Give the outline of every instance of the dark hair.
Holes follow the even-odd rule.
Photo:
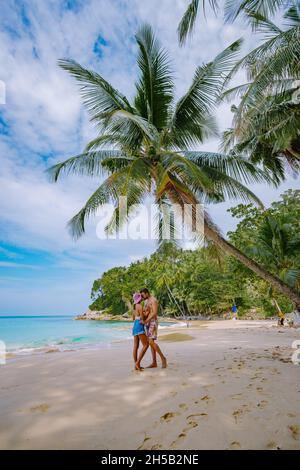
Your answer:
[[[142,293],[149,294],[150,294],[150,292],[147,288],[143,288],[140,292],[142,295]]]

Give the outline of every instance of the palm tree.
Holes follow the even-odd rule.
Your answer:
[[[287,284],[295,288],[299,285],[300,279],[300,270],[295,264],[296,256],[300,254],[300,236],[293,234],[293,229],[287,220],[280,220],[274,216],[268,215],[264,220],[258,232],[255,245],[250,244],[248,253],[253,255],[262,261],[266,265],[267,265]]]
[[[248,83],[237,86],[225,92],[223,96],[230,99],[240,95],[241,99],[238,107],[233,106],[234,115],[233,127],[224,133],[222,150],[227,151],[236,145],[235,149],[238,153],[245,152],[254,163],[262,163],[276,174],[283,175],[285,162],[289,164],[293,170],[298,171],[300,167],[300,146],[299,129],[300,107],[300,6],[298,1],[292,0],[226,0],[224,13],[225,21],[233,21],[241,14],[250,24],[254,32],[264,32],[264,42],[236,63],[228,78],[227,82],[238,70],[245,68],[248,78]],[[192,33],[200,6],[199,1],[191,1],[180,23],[178,30],[180,45]],[[283,20],[284,24],[282,29],[269,19],[281,8],[284,8]],[[215,12],[218,7],[218,1],[208,0],[209,5]],[[204,12],[206,2],[203,0],[202,4]]]
[[[274,272],[287,284],[299,291],[300,275],[300,270],[297,266],[297,258],[300,254],[300,236],[293,233],[293,227],[288,220],[280,219],[271,215],[267,215],[264,219],[258,231],[256,239],[252,241],[247,248],[246,253],[260,260],[266,266]],[[276,308],[279,314],[282,314],[281,310],[275,297],[272,285],[267,292],[269,296]]]
[[[223,151],[233,148],[239,152],[245,152],[254,163],[261,162],[273,171],[283,173],[284,169],[283,164],[287,162],[297,171],[300,167],[300,139],[299,135],[300,99],[300,5],[288,9],[284,15],[285,25],[283,29],[278,26],[264,16],[252,13],[248,15],[255,30],[264,33],[264,42],[236,63],[228,77],[228,81],[239,70],[243,68],[247,71],[248,83],[234,87],[223,94],[224,98],[230,99],[237,96],[241,97],[239,105],[233,108],[234,114],[233,127],[224,134],[223,145]]]
[[[120,226],[126,219],[120,217],[120,196],[127,196],[128,216],[134,204],[141,203],[147,195],[152,194],[158,205],[167,202],[180,205],[189,204],[195,207],[199,203],[210,203],[224,201],[227,197],[238,198],[260,204],[259,200],[242,182],[249,184],[256,182],[273,182],[272,174],[259,169],[246,159],[233,153],[227,155],[209,152],[190,151],[189,148],[203,142],[206,137],[217,130],[211,113],[222,89],[224,77],[232,67],[241,43],[236,41],[223,51],[211,62],[197,68],[191,86],[178,102],[174,104],[174,81],[167,52],[161,47],[150,26],[146,25],[137,32],[136,39],[139,48],[138,61],[140,77],[136,85],[136,95],[132,103],[100,75],[84,68],[72,60],[61,60],[60,65],[79,81],[84,104],[90,113],[92,122],[96,123],[99,129],[99,135],[87,145],[84,153],[51,167],[50,172],[55,182],[62,173],[97,176],[105,174],[106,178],[88,200],[85,205],[69,222],[73,236],[78,237],[84,233],[86,220],[105,203],[113,202],[115,207],[114,216],[106,229],[110,230],[113,222]],[[205,237],[239,260],[300,306],[300,297],[297,292],[242,253],[221,236],[206,212],[204,223]],[[105,144],[111,148],[105,149]]]
[[[297,2],[292,0],[226,0],[225,2],[224,17],[227,22],[235,20],[241,14],[247,14],[250,12],[265,16],[274,15],[281,6],[287,6],[294,7]],[[178,36],[179,42],[182,46],[189,35],[190,37],[195,27],[197,17],[202,6],[203,15],[205,16],[206,8],[207,5],[216,13],[219,7],[219,0],[202,0],[202,3],[197,0],[191,0],[178,26]]]

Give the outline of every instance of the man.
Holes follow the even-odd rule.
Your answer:
[[[167,361],[160,348],[155,342],[157,340],[158,324],[158,315],[157,317],[158,309],[158,302],[156,298],[152,296],[147,288],[143,288],[140,292],[145,302],[146,317],[142,323],[145,324],[145,328],[147,337],[151,348],[152,358],[152,363],[147,368],[156,368],[157,366],[156,353],[158,353],[161,359],[162,364],[162,368],[167,368]]]
[[[234,303],[231,310],[232,310],[232,318],[233,320],[237,320],[238,309],[237,308],[236,304]]]

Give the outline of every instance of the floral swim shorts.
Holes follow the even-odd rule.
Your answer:
[[[156,340],[157,339],[158,325],[158,320],[156,319],[151,319],[150,322],[145,325],[146,336],[150,339]]]

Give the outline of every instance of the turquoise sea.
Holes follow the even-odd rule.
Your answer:
[[[41,351],[42,352],[51,348],[56,348],[60,350],[87,348],[109,347],[114,341],[123,340],[131,337],[132,322],[96,321],[89,320],[79,321],[74,320],[72,316],[54,315],[47,316],[0,316],[0,341],[4,341],[7,352],[16,352],[20,354],[24,354]],[[165,323],[160,324],[165,327],[172,324]]]

